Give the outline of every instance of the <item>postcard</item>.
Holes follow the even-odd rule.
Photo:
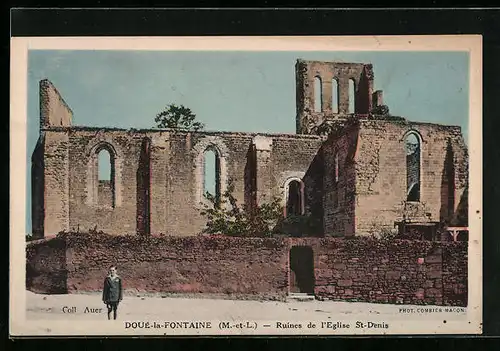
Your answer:
[[[114,335],[215,336],[249,335],[351,335],[482,334],[482,36],[460,35],[456,36],[308,37],[17,37],[11,38],[10,336]]]

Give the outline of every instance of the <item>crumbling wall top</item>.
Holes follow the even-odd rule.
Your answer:
[[[66,127],[72,125],[73,112],[63,98],[52,82],[47,79],[42,79],[39,84],[40,94],[40,129],[61,126]]]

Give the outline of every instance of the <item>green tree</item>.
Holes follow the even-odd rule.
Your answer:
[[[322,225],[318,218],[308,215],[290,215],[283,219],[283,207],[279,198],[274,197],[268,202],[263,203],[252,208],[241,206],[233,195],[234,185],[230,183],[227,190],[222,194],[220,199],[208,192],[204,195],[208,202],[200,213],[207,218],[206,226],[202,232],[205,234],[221,234],[231,236],[264,237],[270,237],[274,235],[307,236],[321,236],[322,230]]]
[[[183,130],[194,131],[204,130],[204,124],[196,120],[196,116],[191,109],[184,106],[183,105],[169,104],[161,112],[156,115],[155,119],[156,127],[159,128],[167,128]]]
[[[204,208],[201,212],[207,219],[206,227],[202,232],[208,234],[222,234],[232,236],[267,237],[271,236],[276,233],[276,228],[278,223],[282,217],[283,209],[278,198],[273,198],[270,202],[259,205],[252,209],[240,205],[233,194],[234,189],[234,185],[230,183],[227,190],[219,198],[207,192],[205,196],[209,204],[204,204]]]

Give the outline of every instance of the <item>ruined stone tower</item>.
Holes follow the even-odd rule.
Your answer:
[[[314,134],[317,127],[326,121],[336,124],[342,124],[351,115],[367,116],[374,107],[383,104],[382,91],[374,91],[374,77],[372,65],[363,63],[349,63],[316,61],[296,60],[296,132],[300,134]]]

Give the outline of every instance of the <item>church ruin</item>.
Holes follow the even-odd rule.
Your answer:
[[[467,228],[468,154],[460,127],[410,121],[384,113],[383,92],[376,89],[372,64],[296,60],[296,134],[243,133],[235,132],[187,132],[163,129],[144,130],[78,126],[72,124],[73,114],[55,87],[47,80],[40,81],[40,136],[32,157],[32,230],[34,238],[43,238],[64,231],[87,231],[95,227],[111,235],[137,234],[144,235],[165,234],[177,236],[191,236],[201,232],[206,222],[200,211],[204,200],[204,154],[213,151],[216,156],[216,195],[223,193],[231,180],[234,185],[234,195],[239,202],[252,206],[266,201],[275,196],[281,198],[286,213],[307,214],[317,219],[323,236],[342,236],[366,235],[375,230],[399,228],[400,232],[415,229],[427,239],[434,239],[439,228]],[[109,179],[103,180],[98,177],[98,155],[108,152],[111,172]]]

